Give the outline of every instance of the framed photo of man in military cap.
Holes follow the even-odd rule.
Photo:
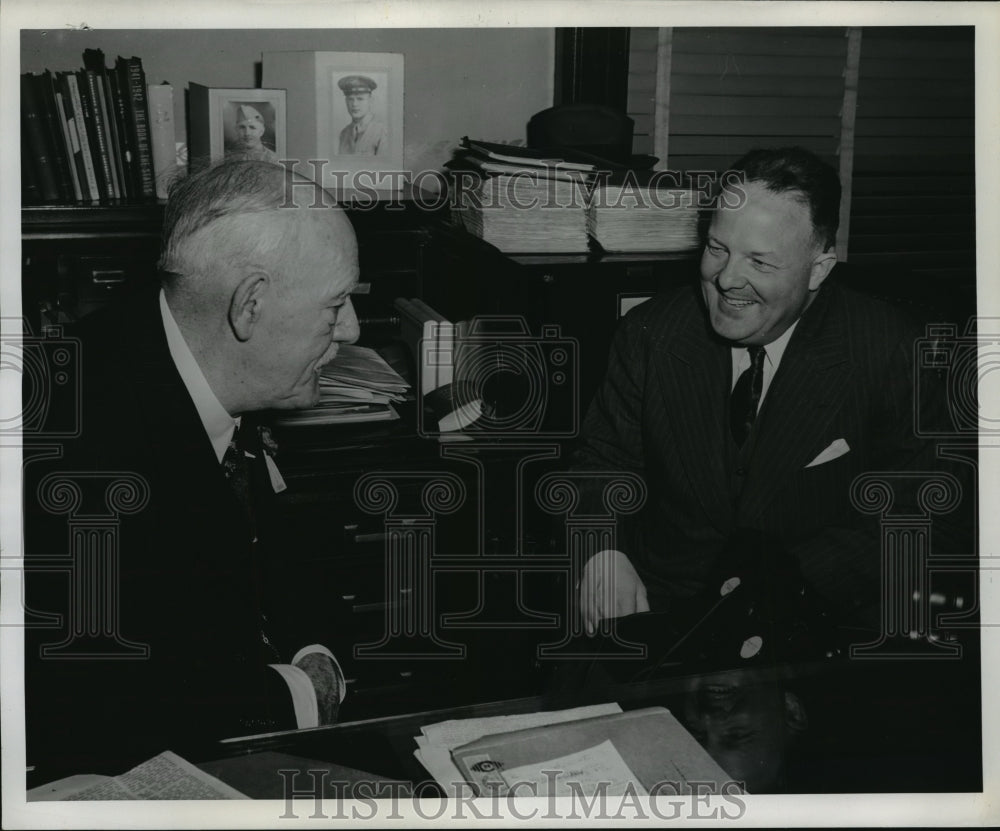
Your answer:
[[[209,88],[192,82],[190,86],[191,125],[190,137],[192,161],[196,167],[225,159],[260,160],[274,162],[286,158],[286,92],[282,89],[231,89]]]
[[[322,180],[326,187],[384,190],[398,189],[404,169],[403,109],[404,105],[404,56],[392,53],[290,52],[264,52],[262,80],[268,85],[287,89],[289,125],[289,152],[306,174]]]

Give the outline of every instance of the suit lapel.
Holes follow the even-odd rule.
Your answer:
[[[840,311],[835,286],[826,286],[820,293],[795,330],[766,398],[758,422],[758,430],[739,512],[742,518],[751,518],[765,508],[794,473],[805,467],[830,440],[829,427],[841,403],[853,370],[848,350],[847,323]]]
[[[732,522],[733,508],[728,488],[726,430],[724,425],[731,365],[729,347],[712,333],[699,299],[689,313],[681,318],[655,358],[664,395],[664,409],[672,434],[663,431],[663,440],[673,442],[697,497],[720,529],[727,529]]]

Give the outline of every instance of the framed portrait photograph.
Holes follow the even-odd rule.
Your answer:
[[[275,162],[286,157],[286,93],[284,89],[233,89],[211,88],[192,83],[190,87],[190,124],[189,138],[192,165],[197,167],[227,159],[259,160]]]
[[[403,170],[404,59],[402,54],[385,53],[306,52],[264,53],[263,76],[265,85],[286,88],[288,97],[289,137],[289,156],[301,161],[312,160],[323,169],[323,184],[329,187],[359,187],[390,188],[395,180],[386,173]],[[313,168],[301,171],[313,176]]]

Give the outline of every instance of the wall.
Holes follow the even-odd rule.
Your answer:
[[[102,48],[110,65],[118,55],[142,57],[148,83],[170,82],[174,87],[178,141],[185,137],[185,91],[189,81],[215,87],[257,87],[262,52],[287,50],[387,52],[403,53],[405,62],[404,162],[411,171],[439,167],[462,135],[500,141],[524,140],[527,120],[535,113],[552,105],[554,30],[537,28],[531,29],[189,30],[24,30],[21,39],[21,72],[80,69],[84,48]]]

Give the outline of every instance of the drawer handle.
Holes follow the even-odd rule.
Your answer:
[[[384,532],[372,532],[368,533],[354,533],[351,540],[355,543],[386,542],[387,534]]]
[[[342,599],[349,602],[355,600],[357,595],[353,594],[344,594],[346,595],[342,595]]]
[[[91,269],[92,282],[96,285],[110,286],[123,284],[126,279],[126,272],[122,269],[95,269]]]

